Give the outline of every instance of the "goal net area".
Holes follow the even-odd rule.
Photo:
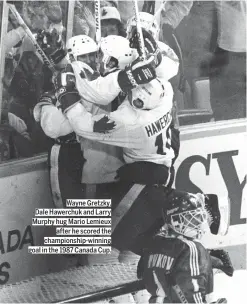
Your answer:
[[[84,266],[76,267],[63,271],[55,273],[51,273],[44,275],[35,277],[13,284],[6,285],[0,288],[0,303],[94,303],[99,301],[106,303],[114,303],[114,299],[110,300],[117,296],[134,292],[144,289],[142,281],[138,280],[136,275],[137,263],[115,263],[117,264],[112,264],[89,266]],[[125,303],[130,301],[124,300]]]

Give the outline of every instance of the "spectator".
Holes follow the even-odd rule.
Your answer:
[[[128,19],[129,19],[133,16],[134,12],[133,4],[132,1],[118,1],[118,9],[121,13],[121,17],[123,24],[126,24]],[[138,2],[138,6],[140,13],[142,10],[142,9],[144,1],[140,1],[142,0],[136,2]]]
[[[111,1],[107,1],[103,0],[104,1],[100,1],[100,5],[101,7],[108,6],[108,7],[111,6],[117,8],[118,8],[118,0]]]
[[[90,9],[81,1],[76,1],[75,6],[74,20],[73,31],[73,36],[80,35],[85,35],[89,36],[94,39],[95,33],[95,20]]]
[[[62,16],[62,12],[57,0],[52,4],[48,1],[44,3],[44,1],[24,1],[20,6],[19,1],[17,1],[19,10],[25,22],[32,32],[36,33],[40,30],[48,31],[55,28],[61,34],[62,30],[61,26]],[[5,65],[5,73],[4,82],[7,87],[9,87],[13,77],[14,77],[15,70],[18,66],[24,52],[29,51],[36,52],[33,44],[27,36],[25,30],[20,26],[16,28],[16,21],[14,17],[10,12],[9,20],[11,30],[7,34],[5,45],[6,60]]]
[[[165,7],[164,8],[161,12],[160,19],[161,24],[162,32],[160,33],[161,37],[166,38],[170,37],[173,32],[178,26],[183,19],[184,17],[188,15],[193,4],[193,1],[166,1]]]
[[[13,135],[13,139],[20,157],[28,157],[46,150],[49,144],[49,142],[42,130],[34,120],[32,113],[34,107],[38,100],[43,90],[45,80],[45,76],[42,63],[33,52],[29,51],[24,53],[16,70],[9,89],[11,97],[9,101],[8,112],[8,123],[17,133]]]
[[[121,20],[120,14],[116,7],[108,6],[106,6],[101,8],[101,33],[102,37],[105,37],[109,35],[120,35],[118,36],[126,37],[126,33],[124,29],[124,26]]]
[[[10,24],[9,28],[13,28],[7,34],[6,38],[5,51],[6,54],[4,80],[3,78],[4,87],[4,91],[8,93],[8,123],[16,132],[13,139],[18,151],[18,156],[27,157],[46,150],[49,143],[45,135],[42,130],[34,120],[32,114],[33,108],[44,90],[49,90],[51,86],[51,72],[43,64],[36,55],[34,45],[28,37],[24,29],[18,25],[12,13],[10,11]],[[37,33],[40,30],[51,30],[55,28],[61,35],[63,30],[62,23],[62,12],[57,0],[52,3],[40,1],[26,1],[16,6],[25,22],[33,33]]]
[[[209,64],[210,82],[211,105],[213,110],[215,120],[234,119],[246,117],[246,1],[215,1],[217,13],[217,43],[212,57]]]
[[[188,100],[190,100],[190,87],[188,83],[185,79],[185,75],[182,50],[181,43],[177,34],[176,30],[183,18],[188,15],[193,4],[193,1],[166,1],[165,6],[158,17],[160,18],[161,29],[160,34],[160,40],[168,44],[175,52],[179,58],[180,62],[180,66],[179,73],[174,77],[170,81],[173,87],[174,93],[174,109],[178,108],[182,108],[189,103]],[[183,95],[180,94],[183,93]],[[178,125],[178,119],[177,122]]]

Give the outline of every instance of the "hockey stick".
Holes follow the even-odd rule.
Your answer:
[[[165,6],[167,1],[162,1],[162,2],[159,8],[154,15],[154,19],[157,18],[157,17],[161,12],[164,8],[165,10]]]
[[[37,42],[33,34],[25,22],[20,15],[16,8],[14,4],[8,4],[9,8],[21,27],[22,27],[33,44],[37,53],[37,55],[42,62],[54,73],[56,72],[55,66],[53,61],[47,57],[47,56]]]
[[[146,58],[145,50],[145,46],[143,37],[141,25],[140,20],[139,12],[138,8],[138,4],[137,0],[133,0],[134,10],[135,17],[137,30],[137,34],[140,48],[141,54],[140,58],[143,60],[147,59]]]
[[[142,12],[150,13],[150,14],[154,15],[155,11],[155,0],[149,1],[151,0],[145,0],[142,8]]]
[[[138,184],[134,184],[126,194],[115,209],[114,210],[112,214],[112,223],[111,230],[112,228],[112,233],[114,232],[117,226],[122,219],[127,213],[128,212],[138,196],[141,192],[144,189],[145,185]]]
[[[96,43],[99,44],[101,39],[101,30],[100,13],[100,0],[94,0],[94,8],[95,18],[96,34]]]
[[[165,7],[167,1],[162,1],[162,3],[161,3],[159,8],[154,15],[152,22],[150,23],[149,30],[151,28],[153,23],[161,12]]]

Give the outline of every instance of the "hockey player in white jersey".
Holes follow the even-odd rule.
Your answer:
[[[80,94],[84,100],[101,105],[108,105],[122,91],[127,91],[132,88],[141,84],[147,83],[155,78],[156,74],[150,66],[155,66],[154,57],[148,59],[146,64],[151,64],[145,68],[147,69],[142,73],[140,71],[139,75],[132,75],[131,69],[126,70],[126,73],[123,72],[119,74],[119,67],[117,71],[113,70],[104,77],[93,77],[95,78],[88,77],[88,68],[80,63],[80,54],[85,52],[84,49],[86,43],[86,46],[95,42],[90,38],[83,35],[73,37],[69,40],[66,46],[68,50],[68,58],[74,58],[71,63],[76,79],[76,86]],[[137,54],[127,45],[127,41],[124,37],[116,36],[112,39],[112,35],[102,39],[102,47],[104,47],[107,52],[114,53],[114,59],[118,58],[117,63],[114,67],[118,67],[120,62],[121,68],[125,68],[127,64],[131,64],[136,58],[138,62]],[[145,65],[139,61],[139,64],[134,65],[133,73],[139,65]],[[125,58],[124,59],[123,53],[124,49],[126,53]],[[122,60],[125,59],[125,64],[121,64]],[[85,73],[85,77],[81,77]],[[108,56],[112,58],[112,55]]]
[[[145,85],[141,85],[129,92],[127,97],[122,104],[118,107],[117,111],[111,112],[108,116],[104,125],[105,117],[99,119],[101,116],[96,115],[92,118],[81,102],[76,103],[74,99],[68,100],[66,94],[60,94],[58,98],[62,101],[61,106],[67,117],[73,129],[77,135],[109,144],[122,147],[124,148],[124,158],[127,163],[132,163],[138,161],[151,161],[158,164],[166,165],[167,168],[171,167],[172,161],[176,154],[171,147],[171,133],[170,128],[172,121],[170,113],[172,105],[172,97],[173,95],[171,86],[168,81],[163,83],[158,78]],[[111,124],[113,120],[115,125],[113,132],[105,134],[98,134],[94,132],[107,132],[107,124]]]
[[[158,40],[160,29],[158,24],[154,16],[148,13],[144,12],[139,12],[140,21],[140,25],[142,29],[144,42],[146,53],[156,55],[156,69],[157,77],[169,80],[174,77],[178,73],[179,61],[178,57],[172,49],[166,44]],[[138,41],[138,34],[137,32],[135,16],[134,16],[128,20],[127,25],[127,37],[130,42],[130,47],[135,48],[140,54],[140,47]]]
[[[106,77],[100,77],[95,64],[98,60],[98,47],[94,40],[85,35],[80,35],[71,38],[66,45],[68,49],[68,57],[73,58],[71,70],[69,63],[67,69],[64,70],[63,77],[58,80],[57,86],[66,86],[66,82],[74,81],[76,77],[76,87],[82,98],[82,101],[87,110],[93,114],[97,114],[99,110],[98,105],[108,105],[124,90],[132,89],[133,85],[129,83],[122,77],[118,83],[118,76],[120,69],[124,69],[127,65],[132,63],[137,56],[129,46],[127,39],[119,36],[112,36],[102,39],[101,48],[103,53],[102,64],[104,71],[102,74]],[[53,138],[66,134],[71,130],[65,116],[57,114],[59,111],[51,112],[44,110],[46,119],[40,121],[47,135]],[[138,77],[139,81],[144,83],[150,81],[146,78],[144,73],[153,73],[143,68],[143,75],[137,73],[135,77]],[[40,103],[35,109],[38,117],[41,110],[45,104]],[[134,76],[130,81],[135,82]],[[114,66],[110,59],[114,59]],[[58,122],[52,124],[53,120]],[[72,72],[74,68],[75,73]]]
[[[154,230],[160,227],[160,211],[166,200],[166,196],[169,191],[174,178],[173,163],[176,158],[179,146],[179,141],[173,128],[171,113],[173,92],[169,82],[163,82],[159,79],[155,79],[148,84],[139,86],[128,93],[127,97],[117,110],[102,118],[89,114],[80,102],[80,96],[73,87],[69,88],[58,96],[63,111],[67,117],[73,129],[78,136],[110,145],[118,146],[123,148],[123,153],[126,164],[118,170],[120,180],[116,185],[114,190],[118,188],[117,197],[112,197],[113,216],[112,231],[112,245],[120,250],[132,249],[138,235],[149,230]],[[220,229],[220,213],[217,196],[209,196],[206,200],[207,208],[212,216],[210,225],[212,233],[217,234]],[[73,98],[70,97],[73,91]]]
[[[136,192],[135,187],[130,191],[135,193],[136,197],[131,195],[136,206],[133,218],[128,218],[127,222],[121,221],[120,225],[116,225],[116,232],[112,237],[119,240],[118,233],[122,234],[128,222],[130,223],[130,232],[134,226],[133,240],[139,232],[139,226],[141,231],[148,229],[156,220],[157,214],[159,214],[158,202],[156,207],[150,204],[156,196],[161,204],[165,198],[164,188],[163,184],[171,184],[173,179],[173,163],[178,152],[179,140],[171,125],[171,118],[169,112],[169,108],[172,103],[172,92],[170,84],[162,79],[160,82],[156,80],[151,87],[143,87],[139,90],[133,90],[133,95],[129,94],[130,101],[135,107],[130,106],[129,101],[125,101],[118,111],[110,114],[111,117],[119,120],[116,129],[113,133],[116,135],[116,138],[110,134],[92,134],[92,130],[102,132],[107,131],[112,124],[107,123],[108,119],[103,118],[97,122],[98,117],[95,116],[96,123],[91,121],[92,117],[81,104],[76,104],[81,98],[73,87],[67,99],[69,89],[67,87],[59,97],[66,100],[61,104],[74,107],[74,111],[79,115],[78,126],[85,131],[84,126],[91,139],[100,138],[102,142],[109,141],[109,144],[114,145],[119,135],[117,146],[124,146],[125,160],[130,163],[124,166],[118,171],[120,178],[120,183],[116,183],[114,187],[116,197],[111,196],[116,203],[114,207],[120,203],[121,199],[132,186],[135,183],[142,184],[141,188]],[[141,119],[142,115],[152,121],[145,129],[147,139],[150,136],[149,140],[143,142],[142,133],[140,126],[137,133],[135,124],[136,120]],[[126,248],[127,244],[132,241],[129,237],[129,229],[123,235],[122,248]],[[139,212],[139,210],[143,210],[146,218],[141,217],[138,225],[135,219],[135,212]],[[159,111],[155,110],[158,116],[157,120],[151,113],[150,107],[160,107]],[[125,127],[129,124],[132,131],[132,140]],[[136,199],[145,187],[146,195],[142,195],[137,203]],[[160,95],[164,95],[161,99],[166,100],[165,104],[160,103]],[[164,132],[164,138],[169,140],[164,142],[163,137],[160,131]],[[142,145],[144,142],[144,154],[142,155]],[[124,141],[122,131],[124,131],[126,137]],[[154,188],[153,184],[159,184],[160,186]],[[142,206],[143,201],[150,201]],[[173,146],[169,152],[169,145]],[[153,85],[156,90],[152,92]],[[152,143],[149,148],[147,143]],[[113,62],[109,59],[108,64]],[[54,110],[59,111],[53,106]],[[165,110],[163,115],[160,113]],[[167,152],[167,158],[164,156]],[[145,120],[141,122],[145,124]],[[80,112],[75,111],[76,109]]]
[[[116,82],[116,79],[113,73],[106,77],[99,77],[89,83],[87,79],[80,77],[82,73],[82,67],[77,60],[85,45],[81,43],[81,35],[73,37],[69,40],[66,46],[68,50],[68,57],[74,57],[75,61],[71,63],[77,80],[77,88],[81,96],[86,100],[97,104],[106,105],[112,102],[112,101],[121,91],[125,91],[124,87],[119,88]],[[144,39],[147,55],[153,54],[155,58],[155,68],[157,77],[161,78],[168,81],[178,73],[179,63],[178,57],[176,55],[166,44],[159,42],[159,47],[157,44],[149,35]],[[138,52],[133,49],[127,49],[125,45],[127,40],[119,36],[112,35],[105,38],[104,37],[101,43],[104,52],[107,57],[117,57],[123,59],[123,50],[127,50],[125,57],[129,63],[138,57]],[[131,37],[130,48],[134,47],[138,49],[138,38],[136,34]],[[151,28],[151,32],[155,36],[159,31],[157,23],[155,23],[155,29]],[[144,14],[145,18],[148,16],[153,16],[147,13],[140,13],[140,15]],[[136,25],[136,21],[134,21],[128,25],[131,29],[132,23]],[[114,39],[116,40],[114,45],[110,39]],[[142,26],[145,28],[147,22]],[[141,25],[143,19],[141,17]]]
[[[121,159],[122,152],[114,146],[108,146],[86,140],[81,140],[81,150],[85,152],[83,157],[73,135],[73,131],[67,118],[62,113],[60,108],[55,106],[55,100],[53,92],[44,95],[33,111],[37,121],[40,121],[42,128],[47,136],[56,139],[56,143],[51,150],[50,156],[52,160],[51,165],[51,183],[53,196],[56,206],[62,207],[61,196],[64,206],[66,198],[77,196],[82,199],[81,182],[87,184],[93,184],[115,182],[116,171],[123,163]],[[97,57],[98,48],[95,42],[91,38],[84,35],[80,35],[70,39],[67,45],[68,49],[68,55],[73,54],[73,58],[78,61],[72,63],[80,72],[78,79],[87,75],[87,82],[90,84],[95,83],[94,79],[97,75],[95,61]],[[121,51],[116,58],[118,63],[115,68],[109,69],[108,74],[104,79],[110,78],[111,86],[107,89],[114,91],[114,85],[116,93],[112,95],[107,93],[109,98],[113,98],[117,96],[120,91],[122,86],[131,88],[133,85],[128,79],[126,71],[122,71],[121,76],[119,68],[123,68],[129,63],[133,62],[132,51],[129,47],[128,42],[125,38],[116,36],[111,43],[118,45],[118,51],[121,46]],[[134,69],[134,77],[129,66],[128,75],[132,76],[134,82],[136,77],[138,77],[137,81],[147,81],[154,71],[151,64],[142,63]],[[97,105],[90,102],[92,97],[97,98],[93,90],[86,89],[89,94],[83,94],[83,105],[89,112],[94,114],[105,113],[106,109],[99,108]],[[61,87],[76,77],[69,72],[65,72],[61,78],[56,80],[56,86]],[[72,164],[60,155],[69,155],[68,149],[71,147],[71,155],[78,155],[73,157],[75,160],[79,155],[82,160],[78,160]],[[66,183],[66,179],[71,180],[73,187]],[[72,170],[73,164],[80,164],[76,169]],[[73,147],[68,140],[68,135],[73,141]],[[107,41],[101,43],[107,48]],[[71,172],[71,177],[67,176],[67,171]],[[97,92],[98,96],[105,96],[103,91],[101,95]],[[118,68],[115,74],[109,74],[109,72],[114,72]],[[97,83],[96,79],[96,87],[101,88]],[[105,51],[105,55],[110,53]],[[84,158],[88,161],[84,163]],[[78,171],[83,171],[83,175]],[[109,99],[108,103],[113,100]],[[63,153],[63,150],[68,151]]]
[[[182,85],[182,79],[180,76],[180,72],[183,67],[183,63],[180,56],[179,59],[177,55],[181,53],[176,52],[168,45],[158,40],[160,29],[155,17],[151,14],[146,12],[140,12],[139,15],[140,21],[140,25],[142,29],[142,33],[144,41],[146,52],[150,53],[155,54],[156,62],[156,72],[158,77],[163,78],[170,81],[172,85],[174,92],[174,104],[172,113],[175,126],[179,125],[178,119],[176,111],[176,93],[178,89],[179,81]],[[140,54],[140,47],[138,41],[138,35],[136,25],[136,20],[135,15],[128,20],[127,25],[127,36],[130,41],[130,46],[136,49]],[[176,67],[176,73],[174,73],[174,67]]]

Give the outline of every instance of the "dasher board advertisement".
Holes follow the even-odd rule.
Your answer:
[[[214,193],[220,196],[224,196],[228,195],[231,201],[231,216],[229,232],[225,237],[217,237],[210,234],[210,239],[206,240],[208,246],[228,246],[246,244],[246,223],[247,213],[246,190],[246,172],[247,162],[245,156],[247,151],[246,144],[247,135],[246,132],[246,121],[235,121],[206,125],[183,128],[181,134],[181,145],[180,154],[176,163],[176,177],[174,187],[185,191],[209,193]]]

